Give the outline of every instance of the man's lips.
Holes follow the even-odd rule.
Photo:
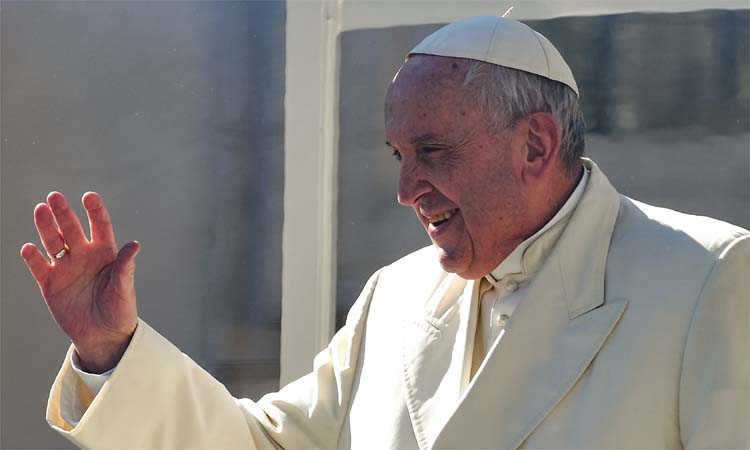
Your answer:
[[[458,208],[435,215],[424,215],[428,222],[427,229],[428,234],[433,238],[443,233],[455,219],[459,212]]]

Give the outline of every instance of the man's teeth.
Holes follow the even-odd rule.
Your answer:
[[[455,215],[457,213],[458,209],[454,209],[456,210],[449,211],[440,215],[432,217],[429,218],[430,223],[434,224],[437,223],[442,222],[449,219]]]

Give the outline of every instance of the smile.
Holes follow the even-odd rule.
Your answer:
[[[458,209],[453,209],[455,210],[448,211],[442,214],[435,216],[427,218],[430,223],[435,226],[439,226],[454,216],[458,211]]]

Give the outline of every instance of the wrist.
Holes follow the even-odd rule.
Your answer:
[[[76,357],[76,361],[81,369],[86,372],[93,374],[100,374],[111,370],[118,364],[130,343],[132,338],[132,334],[122,337],[124,338],[106,342],[98,341],[88,345],[74,342]]]

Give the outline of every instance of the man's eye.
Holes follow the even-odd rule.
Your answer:
[[[400,162],[402,159],[401,155],[399,151],[394,149],[392,154],[395,159]]]
[[[428,154],[440,151],[445,149],[443,147],[431,146],[424,146],[419,149],[419,153],[424,154]]]

